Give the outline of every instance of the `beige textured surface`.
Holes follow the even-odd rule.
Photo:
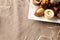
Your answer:
[[[51,38],[53,38],[53,40],[58,40],[60,40],[59,37],[57,39],[57,34],[60,28],[60,24],[56,24],[50,23],[41,22],[30,20],[26,17],[28,17],[28,10],[29,4],[29,0],[0,0],[0,40],[52,40]],[[3,5],[2,6],[2,4],[3,4]],[[52,27],[53,27],[53,28],[52,29]],[[53,36],[54,37],[52,37],[52,36]]]

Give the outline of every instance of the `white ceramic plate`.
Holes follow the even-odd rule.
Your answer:
[[[32,0],[30,0],[30,4],[29,9],[28,19],[30,19],[40,21],[50,22],[55,23],[60,23],[60,19],[55,18],[52,20],[45,19],[44,17],[38,17],[34,15],[35,11],[38,7],[39,6],[35,6],[32,2]]]

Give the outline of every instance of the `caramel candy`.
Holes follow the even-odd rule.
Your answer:
[[[35,11],[35,15],[39,17],[43,16],[44,14],[44,9],[43,8],[39,8]]]

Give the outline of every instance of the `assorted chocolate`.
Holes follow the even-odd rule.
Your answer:
[[[44,16],[45,18],[50,19],[54,19],[52,18],[56,17],[60,19],[60,0],[33,0],[33,4],[37,6],[41,6],[37,8],[34,15],[40,17]]]

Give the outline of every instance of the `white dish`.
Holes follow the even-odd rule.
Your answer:
[[[30,0],[30,4],[29,9],[28,19],[30,19],[40,21],[50,22],[55,23],[60,23],[60,19],[54,18],[53,20],[49,20],[43,17],[38,17],[34,15],[35,11],[38,7],[39,6],[35,6],[32,2],[32,0]]]

